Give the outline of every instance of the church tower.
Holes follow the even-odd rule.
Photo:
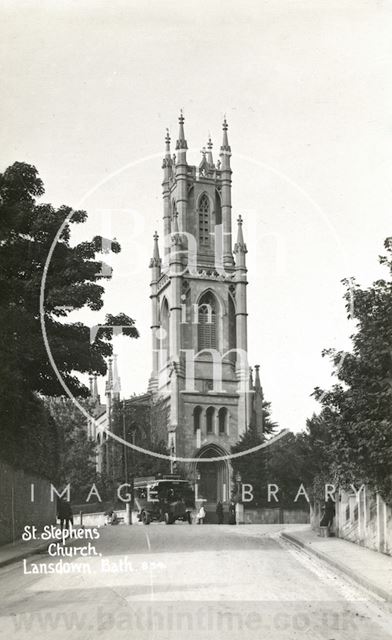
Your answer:
[[[167,130],[163,163],[163,237],[159,251],[158,234],[154,235],[151,269],[152,337],[152,371],[149,387],[154,399],[162,405],[161,416],[165,416],[169,449],[174,457],[207,458],[228,455],[231,447],[248,428],[251,417],[251,390],[247,352],[247,290],[246,246],[243,235],[243,220],[238,215],[236,239],[233,248],[231,190],[232,186],[231,153],[228,137],[228,123],[224,118],[219,158],[214,162],[211,137],[201,152],[201,161],[198,168],[187,163],[188,146],[184,130],[184,118],[181,112],[175,153],[171,153],[171,139]],[[199,477],[199,493],[211,502],[230,497],[230,468],[228,460],[216,462],[189,463],[183,467],[190,476]]]

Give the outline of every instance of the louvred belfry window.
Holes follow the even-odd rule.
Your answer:
[[[216,299],[212,294],[208,293],[201,298],[198,308],[198,350],[207,349],[217,349],[217,318]]]
[[[201,246],[209,246],[210,242],[210,213],[209,200],[206,194],[203,194],[200,199],[199,204],[199,241]]]

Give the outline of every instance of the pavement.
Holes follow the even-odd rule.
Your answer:
[[[297,540],[302,536],[303,545],[308,526],[288,525],[190,526],[184,522],[169,526],[160,524],[108,527],[101,528],[88,557],[77,552],[80,541],[75,541],[65,549],[75,548],[75,555],[31,555],[27,560],[17,561],[0,569],[0,635],[15,640],[63,640],[65,636],[75,640],[151,639],[168,640],[196,638],[295,640],[392,640],[392,609],[389,602],[347,579],[345,575],[301,546]],[[24,549],[24,555],[35,550],[28,542]]]
[[[49,545],[54,540],[51,539],[44,541],[37,539],[27,542],[20,540],[0,546],[0,568],[19,561],[30,556],[41,553],[45,553]]]
[[[335,537],[319,537],[316,532],[309,528],[303,528],[299,530],[282,531],[281,536],[314,555],[334,568],[343,573],[360,585],[384,599],[392,602],[392,557],[366,548],[351,542]]]

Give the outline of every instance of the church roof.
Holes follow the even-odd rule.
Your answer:
[[[94,417],[94,418],[98,418],[103,415],[106,411],[106,405],[102,404],[97,404],[92,410],[91,412]]]

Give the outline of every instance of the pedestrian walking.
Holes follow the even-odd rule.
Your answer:
[[[216,506],[216,512],[218,520],[218,524],[223,524],[224,520],[224,514],[223,505],[221,501],[219,500]]]
[[[202,505],[199,510],[197,517],[197,524],[204,524],[204,520],[206,516],[206,513],[203,505]]]
[[[73,514],[71,504],[67,501],[59,498],[58,505],[57,513],[57,517],[60,521],[60,526],[62,531],[65,527],[68,531],[73,524]]]
[[[335,504],[331,496],[329,496],[328,500],[326,503],[325,508],[325,512],[327,519],[327,526],[332,526],[334,517],[335,515]]]
[[[320,521],[320,527],[328,527],[328,533],[331,526],[332,526],[335,513],[335,503],[330,495],[327,501],[326,501],[323,509],[323,513],[322,517]]]
[[[235,503],[232,499],[229,505],[229,524],[236,524],[236,508]]]

